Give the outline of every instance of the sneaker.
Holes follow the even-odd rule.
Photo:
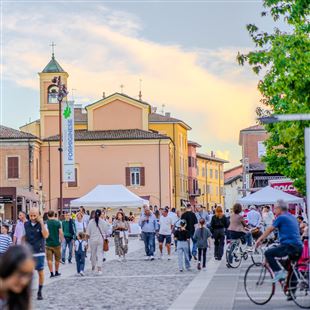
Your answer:
[[[84,272],[82,270],[80,273],[81,276],[85,276]]]
[[[181,272],[183,272],[183,269],[178,270]]]
[[[194,260],[197,260],[197,256],[195,255],[193,255]]]
[[[202,263],[198,262],[197,269],[200,270],[201,270],[201,264]]]
[[[274,277],[272,282],[275,283],[281,280],[285,280],[285,279],[287,275],[286,271],[282,270],[279,271],[274,273]]]
[[[37,295],[37,300],[43,300],[43,297],[41,292],[38,292]]]
[[[69,262],[67,263],[72,264],[72,261],[70,260],[67,261]]]
[[[97,274],[100,276],[103,274],[101,270],[100,271],[99,270]]]
[[[147,256],[143,259],[146,261],[150,260],[152,258],[149,256]]]
[[[106,258],[103,258],[103,262],[107,261],[106,260]]]
[[[61,276],[61,272],[60,274],[57,270],[55,273],[55,277]]]
[[[150,260],[153,261],[154,260],[154,256],[150,256]]]
[[[53,278],[57,275],[53,275],[55,274],[51,272],[50,274],[50,278]]]
[[[61,265],[62,264],[65,264],[65,260],[60,260]]]
[[[167,259],[170,260],[171,260],[171,256],[169,254]]]

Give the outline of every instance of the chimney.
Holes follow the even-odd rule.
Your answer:
[[[165,116],[170,118],[171,117],[171,113],[170,112],[166,112],[165,115]]]
[[[105,92],[102,93],[102,98],[105,99],[106,97]]]
[[[214,151],[211,151],[211,157],[215,157],[215,155]]]
[[[151,107],[151,111],[152,113],[156,113],[157,111],[157,107]]]

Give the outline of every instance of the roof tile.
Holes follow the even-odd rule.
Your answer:
[[[36,139],[37,137],[31,134],[8,127],[1,125],[0,126],[0,139]]]

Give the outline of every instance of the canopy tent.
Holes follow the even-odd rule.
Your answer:
[[[97,185],[96,187],[85,195],[77,199],[71,201],[70,204],[71,207],[76,207],[82,206],[86,208],[100,208],[104,207],[111,208],[140,207],[146,204],[147,206],[149,203],[149,201],[145,200],[128,190],[125,186],[121,185]]]
[[[263,205],[276,204],[278,200],[282,200],[287,203],[290,204],[294,204],[292,203],[299,204],[303,204],[304,202],[303,198],[298,197],[273,188],[269,186],[267,186],[262,189],[254,193],[242,198],[238,199],[238,202],[243,205]]]

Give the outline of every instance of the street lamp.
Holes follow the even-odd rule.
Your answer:
[[[60,215],[62,214],[63,210],[63,178],[62,155],[62,113],[62,103],[63,99],[67,96],[68,92],[64,83],[63,85],[61,81],[61,76],[57,76],[59,77],[54,77],[52,80],[53,85],[57,87],[58,88],[57,97],[58,102],[59,106],[59,149],[58,147],[59,153],[59,167],[60,177],[59,181],[60,191],[60,199],[59,203]]]
[[[304,132],[305,148],[305,152],[306,174],[306,198],[307,208],[308,228],[308,244],[310,240],[310,128],[305,128]],[[259,118],[260,122],[263,123],[268,124],[285,121],[310,121],[310,113],[308,114],[277,114],[266,117]],[[309,258],[310,256],[310,246],[309,249]],[[309,275],[309,284],[310,282],[310,273]],[[310,261],[309,263],[309,269],[310,267]]]

